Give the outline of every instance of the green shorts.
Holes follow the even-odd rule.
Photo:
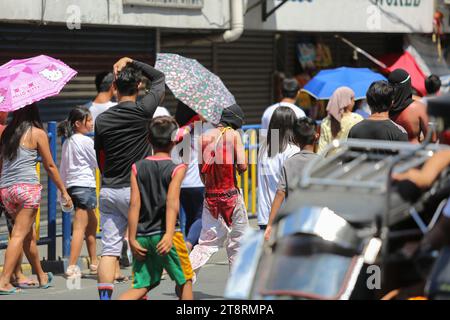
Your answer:
[[[181,286],[193,278],[193,271],[191,265],[187,248],[183,236],[182,232],[175,232],[173,239],[173,245],[168,255],[162,256],[158,254],[156,249],[157,245],[161,240],[164,235],[161,234],[150,236],[137,237],[137,241],[143,248],[147,249],[147,256],[145,261],[137,261],[135,258],[132,265],[133,281],[132,285],[134,289],[138,289],[145,288],[150,289],[157,286],[160,282],[164,268],[177,285]]]

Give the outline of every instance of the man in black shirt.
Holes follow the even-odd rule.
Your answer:
[[[385,140],[390,141],[408,141],[408,135],[405,129],[389,119],[389,113],[393,103],[394,90],[388,82],[384,81],[379,81],[373,83],[368,90],[367,95],[367,101],[372,112],[372,115],[367,119],[357,124],[350,130],[348,138],[353,139]]]
[[[147,123],[152,117],[157,107],[163,100],[165,89],[165,79],[164,74],[144,63],[127,58],[122,58],[114,66],[115,80],[114,85],[117,91],[118,105],[112,107],[98,116],[95,123],[95,148],[99,167],[102,174],[102,185],[100,193],[100,203],[103,251],[98,270],[98,288],[101,300],[110,300],[112,295],[116,263],[121,255],[123,241],[127,226],[127,221],[130,198],[130,172],[132,164],[150,155],[150,146],[147,138],[148,132]],[[152,84],[150,90],[140,102],[136,103],[142,75],[148,78]]]

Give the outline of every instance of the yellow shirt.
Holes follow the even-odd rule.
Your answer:
[[[335,138],[332,137],[331,126],[331,120],[329,115],[323,121],[321,125],[321,131],[320,136],[318,154],[322,153],[329,144],[334,140],[346,140],[351,129],[355,125],[365,119],[361,115],[354,113],[350,113],[348,112],[343,115],[341,122],[341,130]]]

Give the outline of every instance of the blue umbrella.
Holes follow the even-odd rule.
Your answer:
[[[365,99],[367,90],[374,81],[387,80],[384,76],[378,73],[374,72],[367,68],[357,68],[341,67],[341,68],[325,70],[320,71],[313,79],[306,84],[302,91],[306,92],[318,100],[329,100],[336,89],[343,86],[351,87],[355,93],[355,100]]]

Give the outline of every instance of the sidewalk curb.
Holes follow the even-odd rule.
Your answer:
[[[54,274],[64,274],[64,273],[68,266],[68,259],[59,257],[60,258],[56,261],[41,260],[41,265],[45,273],[46,272],[51,272]],[[88,257],[80,257],[77,264],[81,270],[88,270],[90,265]],[[25,275],[30,276],[33,274],[32,266],[29,264],[21,264],[22,271]],[[0,273],[3,272],[3,265],[0,265]]]

